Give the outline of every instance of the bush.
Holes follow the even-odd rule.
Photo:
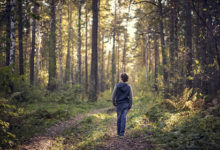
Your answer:
[[[4,98],[0,98],[0,144],[3,149],[13,145],[16,138],[16,137],[12,132],[11,134],[10,127],[10,122],[14,116],[15,117],[18,116],[18,112],[16,111],[16,107],[13,105],[8,104],[8,100]]]

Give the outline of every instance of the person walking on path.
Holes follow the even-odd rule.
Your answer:
[[[130,85],[125,82],[127,82],[129,77],[128,76],[126,73],[122,73],[121,76],[121,82],[115,85],[112,96],[112,101],[114,106],[116,106],[117,110],[117,135],[121,137],[123,137],[125,132],[126,122],[126,116],[129,110],[131,109],[132,105],[133,98],[132,89]]]

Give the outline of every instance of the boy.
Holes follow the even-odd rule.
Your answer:
[[[112,99],[113,105],[117,107],[117,132],[118,136],[123,137],[125,132],[126,121],[126,117],[127,113],[130,109],[132,106],[132,101],[133,96],[131,86],[126,83],[127,82],[129,77],[128,76],[126,73],[122,73],[121,76],[121,82],[115,85],[112,96]]]

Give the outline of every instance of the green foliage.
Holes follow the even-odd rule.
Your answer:
[[[0,144],[2,148],[6,148],[10,146],[14,145],[14,142],[13,142],[16,138],[15,134],[12,133],[9,128],[10,126],[10,121],[11,121],[13,117],[17,117],[18,115],[18,113],[15,106],[13,105],[8,104],[8,100],[4,98],[0,98]]]
[[[149,120],[149,121],[153,123],[153,130],[145,130],[146,134],[153,131],[155,136],[155,140],[157,143],[164,144],[168,147],[172,149],[218,149],[219,145],[217,142],[217,138],[219,138],[219,133],[220,133],[218,129],[220,118],[212,115],[203,115],[205,110],[203,112],[199,109],[195,109],[192,107],[186,107],[192,109],[185,109],[186,104],[189,100],[192,101],[195,99],[195,96],[189,96],[192,91],[190,90],[186,90],[183,95],[183,97],[185,104],[178,103],[177,105],[179,109],[173,112],[163,107],[163,105],[159,104],[156,105],[146,112],[146,116]],[[150,126],[148,124],[147,128]]]
[[[15,72],[12,72],[10,68],[7,66],[3,67],[0,67],[0,96],[4,96],[13,92],[13,90],[14,86],[19,84],[19,80],[20,82],[22,78],[22,76],[18,76]]]

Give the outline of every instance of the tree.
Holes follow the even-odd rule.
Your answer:
[[[37,18],[33,17],[32,22],[32,48],[30,56],[30,82],[32,86],[34,83],[34,64],[35,48],[35,43],[36,35],[35,37],[36,29],[36,19]],[[33,14],[35,14],[36,16],[37,10],[37,6],[35,3],[33,9]]]
[[[112,74],[111,83],[112,83],[111,87],[112,91],[115,85],[115,77],[116,71],[115,56],[115,43],[116,29],[116,0],[115,1],[115,9],[114,18],[113,33],[113,39],[112,54],[112,68],[111,72]]]
[[[82,6],[81,2],[82,4],[81,0],[78,0],[78,41],[77,56],[77,81],[80,85],[81,81],[81,4]]]
[[[93,0],[92,3],[93,20],[92,29],[92,50],[91,67],[90,81],[90,85],[89,100],[92,101],[96,101],[97,99],[97,95],[98,77],[98,51],[97,47],[98,29],[98,12],[99,12],[98,8],[99,0]]]
[[[104,52],[104,34],[103,32],[101,38],[102,44],[101,49],[100,54],[101,52],[100,57],[100,91],[103,92],[104,92],[105,88],[105,81],[104,83],[105,79],[104,70],[105,65]]]
[[[49,52],[49,75],[48,90],[54,90],[56,87],[56,52],[55,54],[56,46],[56,19],[55,8],[56,8],[55,4],[55,0],[51,0],[50,5],[51,12],[50,13],[51,23],[50,28],[51,26],[50,31],[50,35]]]
[[[16,10],[15,12],[16,6],[16,0],[12,0],[11,7],[11,15],[10,19],[11,17],[10,26],[11,30],[10,31],[10,53],[9,60],[9,64],[12,69],[12,71],[14,71],[15,59],[16,42],[16,12],[15,14]]]
[[[63,0],[59,0],[58,10],[59,12],[59,24],[58,28],[59,26],[58,33],[59,33],[58,36],[58,55],[59,71],[59,79],[61,83],[62,86],[63,82],[63,75],[62,60],[62,47],[63,49],[62,43],[63,45],[62,38],[62,12]]]
[[[186,0],[185,5],[185,38],[186,42],[187,56],[186,69],[187,67],[187,85],[190,89],[192,86],[192,57],[193,57],[192,52],[192,23],[191,19],[192,21],[191,12],[191,5],[190,0]]]
[[[167,63],[167,54],[165,50],[164,32],[163,29],[164,31],[163,18],[163,12],[161,0],[158,0],[158,7],[159,27],[160,34],[161,48],[162,53],[163,67],[163,77],[164,85],[167,89],[168,87],[168,77],[167,66],[168,68]],[[167,91],[164,91],[164,96],[167,97],[167,93],[168,95]]]
[[[70,63],[71,58],[70,55],[71,41],[70,43],[71,38],[71,34],[72,22],[72,13],[71,9],[72,11],[71,7],[72,9],[71,5],[71,1],[69,1],[68,6],[68,38],[67,51],[66,62],[65,77],[65,83],[67,83],[70,79],[71,68],[69,67],[71,66]]]
[[[86,39],[85,43],[86,41],[85,46],[85,90],[87,94],[88,90],[88,63],[87,58],[88,44],[88,34],[87,36],[88,28],[88,0],[86,0],[86,23],[85,21],[86,25],[86,32],[85,30],[86,35]]]
[[[158,49],[158,42],[157,44],[158,39],[156,35],[154,35],[154,49],[155,53],[154,51],[155,55],[155,60],[154,58],[155,62],[155,72],[154,70],[155,76],[154,74],[155,82],[154,83],[155,91],[158,91],[158,84],[157,86],[158,82],[157,79],[158,81],[158,66],[159,62],[158,64],[159,59],[158,61],[159,54]]]
[[[19,31],[19,71],[20,75],[23,75],[24,74],[24,70],[23,57],[23,13],[22,4],[22,0],[18,0],[18,7],[19,21],[18,25]]]
[[[10,54],[10,45],[11,47],[10,42],[11,28],[11,7],[10,0],[7,0],[6,7],[7,22],[6,31],[6,65],[9,66]]]
[[[132,0],[129,1],[128,11],[128,15],[126,20],[126,24],[124,32],[124,42],[123,51],[122,62],[123,68],[123,72],[126,72],[126,56],[127,42],[128,39],[127,38],[128,34],[127,33],[128,24],[130,11],[130,8]]]

